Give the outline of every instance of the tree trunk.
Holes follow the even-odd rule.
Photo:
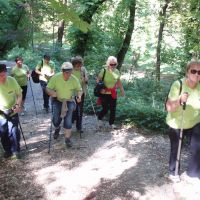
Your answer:
[[[136,6],[136,1],[134,0],[132,0],[130,4],[130,9],[129,7],[130,13],[129,21],[128,26],[128,28],[126,33],[125,38],[122,45],[120,50],[119,51],[117,55],[118,65],[118,69],[120,70],[125,57],[126,53],[128,50],[130,43],[132,35],[132,33],[134,29],[135,10]]]
[[[87,43],[90,33],[90,31],[89,31],[86,33],[81,32],[83,31],[77,30],[75,36],[76,34],[75,42],[72,47],[71,52],[76,55],[80,55],[80,56],[84,57],[87,47]],[[89,23],[87,24],[91,24],[93,15],[95,14],[98,9],[106,0],[98,0],[98,1],[91,5],[88,5],[87,9],[85,10],[83,14],[80,15],[80,18],[85,21]]]
[[[163,32],[165,24],[166,14],[167,10],[170,0],[165,0],[165,3],[163,7],[162,6],[162,10],[159,14],[159,17],[161,20],[159,29],[158,40],[156,51],[156,79],[158,81],[160,81],[160,73],[161,57],[161,46],[163,38]]]
[[[57,42],[57,46],[62,47],[62,43],[64,32],[65,22],[66,21],[62,20],[59,22],[58,29],[58,35]]]

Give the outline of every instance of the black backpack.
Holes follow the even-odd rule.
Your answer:
[[[39,78],[39,74],[38,73],[37,74],[35,70],[36,69],[32,70],[31,75],[31,77],[34,83],[39,83],[40,82]],[[43,65],[43,59],[41,63],[41,69]]]
[[[105,68],[104,71],[103,75],[102,80],[97,83],[96,84],[94,90],[94,96],[99,97],[102,95],[101,92],[101,90],[106,88],[106,87],[103,81],[105,76],[106,70]]]

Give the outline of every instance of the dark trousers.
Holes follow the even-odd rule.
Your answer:
[[[83,110],[85,95],[86,94],[82,94],[81,98],[81,102],[79,104],[76,100],[76,108],[74,112],[73,111],[73,116],[72,121],[74,122],[76,119],[76,126],[77,130],[82,130],[82,124]]]
[[[47,109],[49,108],[49,95],[47,94],[45,90],[47,85],[47,82],[40,80],[40,84],[42,89],[43,94],[43,98],[44,104],[43,102],[43,107]]]
[[[109,109],[110,111],[109,123],[110,125],[114,124],[115,119],[116,109],[117,99],[113,99],[111,95],[109,94],[104,94],[104,96],[103,94],[101,98],[102,102],[102,110],[99,112],[98,117],[99,120],[103,120],[102,119],[107,113]]]
[[[15,115],[11,117],[8,119],[0,119],[0,132],[1,142],[3,147],[6,152],[11,153],[20,152],[20,132],[18,128],[19,120],[18,114],[15,114]]]
[[[187,174],[192,177],[199,177],[200,179],[200,124],[199,124],[194,127],[190,129],[184,130],[183,131],[183,138],[181,139],[184,139],[184,137],[187,137],[190,142],[190,145],[191,157],[188,164]],[[176,163],[178,147],[180,134],[180,129],[177,129],[169,128],[169,135],[171,147],[169,164],[169,168],[170,174],[173,174],[174,176]],[[179,169],[180,167],[180,162],[179,164]]]
[[[22,100],[25,101],[27,92],[27,85],[25,86],[21,86],[22,92]]]

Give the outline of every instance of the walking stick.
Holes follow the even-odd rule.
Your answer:
[[[32,97],[34,105],[36,116],[37,118],[37,111],[34,97],[33,92],[31,81],[29,78],[30,89],[31,88]]]
[[[88,86],[87,84],[87,89],[89,97],[91,104],[94,114],[95,118],[97,122],[98,127],[99,129],[99,125],[97,115],[93,104],[91,96],[89,92]]]
[[[52,136],[53,122],[53,100],[52,98],[51,112],[51,121],[49,135],[49,140],[48,149],[48,153],[50,153],[51,145]]]
[[[27,147],[25,138],[22,128],[20,121],[19,120],[19,125],[20,131],[22,135],[25,145],[26,149],[29,149]]]
[[[186,104],[184,101],[181,115],[181,124],[180,124],[181,126],[179,140],[177,155],[175,170],[175,176],[178,176],[178,173],[180,161],[181,147],[182,143],[183,131],[183,124],[184,114],[186,106]]]

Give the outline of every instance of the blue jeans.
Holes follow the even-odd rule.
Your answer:
[[[11,153],[20,152],[20,132],[18,128],[19,120],[18,114],[15,114],[15,115],[11,117],[8,119],[0,119],[0,132],[1,142],[3,147],[6,152]]]
[[[43,98],[44,102],[43,107],[48,109],[49,107],[49,96],[46,92],[45,90],[47,85],[47,82],[40,80],[40,84],[42,89],[43,94]]]
[[[60,118],[62,106],[62,102],[61,102],[57,100],[53,100],[53,123],[56,128],[58,128],[60,125],[62,120],[61,116]],[[71,129],[72,127],[72,115],[73,111],[75,108],[75,103],[73,102],[69,102],[68,100],[67,104],[68,110],[65,117],[63,119],[64,120],[63,127],[66,129]]]

